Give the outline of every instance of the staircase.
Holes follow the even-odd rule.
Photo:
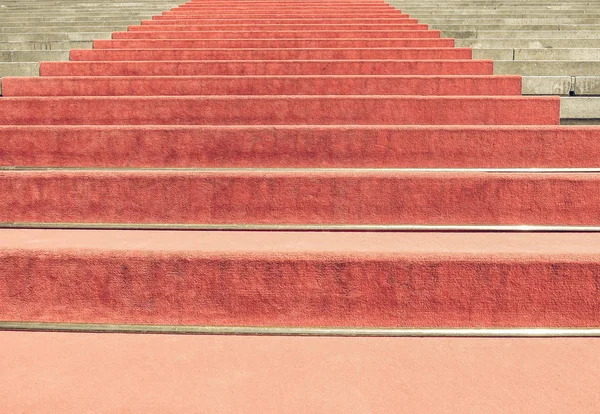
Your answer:
[[[493,61],[473,59],[470,48],[453,47],[455,42],[380,0],[315,2],[193,0],[104,40],[95,40],[91,50],[71,50],[69,62],[41,62],[40,77],[2,79],[4,97],[0,101],[0,314],[5,326],[36,327],[84,324],[163,326],[175,332],[183,326],[283,328],[418,328],[597,327],[600,320],[600,219],[600,128],[560,126],[560,98],[521,95],[521,76],[493,75]]]

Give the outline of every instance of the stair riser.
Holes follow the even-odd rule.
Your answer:
[[[414,125],[450,125],[485,124],[509,125],[542,124],[555,125],[559,123],[560,102],[559,98],[483,97],[424,97],[396,96],[312,97],[306,96],[264,97],[220,96],[216,97],[103,97],[5,98],[0,101],[0,125],[150,125],[288,125],[301,124],[346,125],[350,124],[389,125],[399,124]]]
[[[127,61],[194,60],[342,60],[385,59],[389,60],[466,59],[472,59],[472,49],[459,48],[392,49],[357,49],[271,49],[267,50],[253,49],[160,49],[153,50],[145,49],[119,50],[71,50],[70,57],[72,61]]]
[[[109,252],[105,253],[54,251],[5,252],[0,253],[0,318],[5,321],[159,324],[215,326],[390,327],[524,327],[597,326],[599,302],[597,291],[597,276],[600,266],[592,261],[582,263],[552,258],[517,260],[489,257],[485,260],[460,257],[449,260],[435,257],[385,256],[376,257],[365,255],[323,257],[314,253],[269,257],[204,256],[192,253],[153,253]],[[14,274],[26,274],[30,277],[15,278]]]
[[[143,20],[141,24],[155,26],[181,24],[196,24],[219,25],[225,26],[228,25],[244,25],[248,26],[261,25],[291,24],[302,25],[307,24],[311,25],[320,24],[336,25],[351,24],[378,24],[382,25],[411,24],[418,24],[418,19],[407,18],[403,17],[389,18],[306,18],[302,19],[296,18],[292,18],[250,19],[238,19],[234,18],[228,19],[209,18],[199,19],[195,19],[171,18],[167,19]]]
[[[445,78],[441,77],[398,77],[345,77],[331,78],[286,77],[258,78],[254,77],[220,78],[216,77],[205,78],[176,77],[156,79],[156,77],[136,78],[131,77],[113,78],[106,77],[90,78],[65,77],[53,78],[2,78],[2,91],[4,96],[134,96],[183,95],[358,95],[447,95],[521,95],[521,77],[474,78],[470,77]]]
[[[231,168],[236,167],[273,168],[282,167],[395,168],[598,168],[600,164],[600,129],[530,128],[503,128],[491,127],[471,128],[449,127],[439,128],[405,127],[184,127],[174,128],[150,126],[143,127],[0,127],[1,166],[70,167],[204,167]]]
[[[379,24],[293,24],[252,24],[252,31],[290,30],[300,32],[308,32],[324,30],[351,30],[355,31],[370,30],[407,30],[424,31],[428,29],[428,25],[424,24],[395,24],[393,25]],[[213,24],[172,24],[166,25],[149,23],[141,26],[128,26],[128,31],[223,31],[227,30],[243,32],[248,31],[248,26],[240,24],[217,25]]]
[[[294,9],[333,10],[345,10],[343,11],[358,9],[385,10],[398,10],[386,2],[375,3],[360,3],[356,2],[340,3],[314,3],[310,4],[304,3],[276,3],[274,2],[267,5],[274,11]],[[261,10],[264,12],[266,4],[222,3],[198,3],[194,4],[186,3],[170,9],[172,11],[196,10],[199,11],[225,10]]]
[[[342,5],[322,4],[317,3],[309,4],[271,3],[267,5],[275,10],[337,10],[349,11],[357,9],[382,10],[397,10],[391,4],[383,3],[362,4],[358,3],[347,3]],[[233,10],[259,10],[264,12],[265,8],[265,4],[254,5],[237,3],[221,4],[203,4],[199,3],[197,4],[184,4],[171,8],[170,11],[183,11],[187,10],[202,11],[207,11],[222,10],[226,11]]]
[[[173,62],[160,61],[146,62],[141,61],[135,62],[40,62],[40,76],[167,76],[230,75],[415,75],[491,75],[493,71],[493,61],[473,61],[469,60],[457,61],[348,61],[332,60],[323,62],[307,61],[251,61],[243,62],[237,61],[209,62],[205,61]]]
[[[382,30],[378,31],[286,31],[218,31],[212,32],[190,31],[150,31],[116,32],[112,34],[112,39],[309,39],[313,38],[320,39],[382,39],[391,38],[396,39],[419,38],[440,38],[440,31],[434,30],[429,31],[421,30],[385,31]]]
[[[271,39],[265,40],[256,39],[240,40],[213,39],[205,40],[183,40],[179,39],[173,40],[166,39],[148,40],[96,40],[93,44],[94,49],[162,49],[181,48],[185,49],[204,48],[341,48],[435,48],[454,47],[454,39],[441,39],[356,39],[348,40],[341,39],[325,40],[275,40]]]
[[[322,6],[318,7],[312,6],[300,6],[296,7],[277,7],[277,10],[267,15],[271,16],[275,16],[283,14],[306,14],[323,15],[336,14],[351,15],[367,13],[374,14],[388,14],[397,15],[403,13],[401,11],[390,6],[356,6],[352,7],[348,6],[341,7],[329,6]],[[265,14],[265,7],[256,6],[246,7],[233,6],[231,7],[183,7],[173,8],[168,11],[163,11],[162,15],[176,16],[179,15],[192,15],[203,16],[216,14],[239,15],[244,15]]]
[[[355,171],[305,172],[247,171],[183,172],[155,171],[129,172],[41,171],[37,172],[9,171],[0,172],[0,222],[14,222],[224,224],[302,224],[325,225],[329,224],[382,225],[400,224],[409,225],[569,225],[598,226],[600,222],[600,174],[562,174],[442,173]]]
[[[409,18],[409,14],[404,14],[393,10],[380,12],[367,9],[350,12],[344,11],[311,11],[305,12],[292,10],[287,12],[282,11],[275,13],[265,13],[264,11],[252,12],[235,11],[225,12],[219,12],[215,11],[207,13],[203,12],[164,12],[160,15],[152,16],[153,20],[192,19],[228,19],[232,18],[241,19],[271,19],[275,18],[288,19],[301,19],[310,18],[325,19],[334,18],[338,19],[347,18],[388,18],[392,19],[401,18]]]

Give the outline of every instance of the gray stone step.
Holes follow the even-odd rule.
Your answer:
[[[477,24],[478,25],[553,25],[575,24],[588,25],[594,25],[599,24],[599,20],[594,18],[564,18],[559,18],[477,18],[463,18],[433,18],[421,19],[421,23],[426,23],[434,26],[441,25],[460,25],[464,24],[471,25]]]
[[[112,16],[129,16],[133,15],[133,16],[153,14],[162,14],[165,8],[159,7],[155,8],[141,10],[136,8],[127,9],[121,8],[105,11],[82,10],[78,11],[72,9],[68,9],[52,11],[48,11],[44,14],[44,9],[36,10],[27,10],[9,11],[0,9],[1,16],[18,17],[54,17],[52,16],[60,17],[62,14],[66,16],[84,16],[89,17]]]
[[[486,30],[464,31],[458,31],[444,30],[441,37],[446,37],[458,39],[503,39],[507,38],[514,39],[600,39],[600,30],[596,31],[586,30],[569,30],[571,31],[557,30],[548,31],[540,30],[517,30],[513,31],[503,30]]]
[[[112,31],[108,31],[104,32],[75,32],[63,33],[65,32],[53,33],[0,33],[0,42],[48,42],[71,41],[90,41],[98,39],[111,39],[112,35]]]
[[[507,19],[597,19],[600,15],[600,13],[591,13],[569,12],[559,11],[552,13],[538,13],[534,12],[528,13],[510,12],[492,13],[486,12],[467,14],[469,13],[454,13],[446,11],[431,12],[431,13],[418,12],[411,10],[409,13],[410,17],[422,19]]]
[[[127,26],[112,26],[96,25],[94,26],[77,26],[76,29],[63,26],[40,26],[34,27],[10,26],[0,27],[0,33],[11,34],[45,34],[64,33],[77,35],[75,33],[94,33],[99,31],[104,32],[111,32],[127,30]]]
[[[7,76],[39,76],[39,62],[0,62],[0,78]]]
[[[600,76],[600,62],[596,61],[515,61],[498,60],[494,62],[494,73],[499,75],[506,74],[512,74],[528,76]]]
[[[509,48],[518,49],[533,48],[537,49],[554,48],[571,48],[575,49],[586,48],[600,48],[600,38],[596,39],[574,39],[570,38],[550,39],[539,38],[531,39],[500,38],[501,39],[459,39],[455,40],[455,47],[469,47],[481,49],[496,49]]]
[[[5,51],[9,50],[16,51],[35,51],[58,50],[82,49],[90,49],[93,45],[93,41],[18,41],[0,41],[0,51]]]
[[[60,61],[69,60],[69,50],[57,51],[50,51],[46,50],[42,51],[16,51],[12,50],[10,51],[0,51],[0,62],[30,62],[53,61]]]
[[[568,97],[564,98],[561,98],[561,121],[568,124],[570,123],[574,124],[583,123],[589,124],[591,121],[596,124],[600,123],[600,97]]]
[[[484,49],[473,49],[473,59],[486,59],[503,60],[526,61],[536,60],[547,61],[600,61],[600,49],[596,48],[550,49],[531,49],[525,48],[503,49],[482,48]],[[600,66],[600,62],[596,63]]]
[[[596,96],[600,95],[600,76],[524,76],[522,80],[523,86],[522,90],[524,95],[560,95],[567,96],[571,95],[580,96]]]
[[[46,19],[42,18],[37,19],[21,18],[10,19],[8,18],[4,19],[0,18],[0,25],[3,26],[11,25],[22,26],[34,26],[42,24],[70,26],[94,25],[97,22],[102,24],[125,25],[135,25],[140,24],[141,21],[146,19],[141,18],[137,19],[122,18],[92,18],[88,19],[84,18],[50,18]]]

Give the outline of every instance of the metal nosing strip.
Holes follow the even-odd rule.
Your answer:
[[[438,225],[384,224],[379,225],[361,224],[333,224],[329,225],[305,224],[216,224],[150,223],[146,224],[140,223],[73,223],[61,222],[57,223],[43,222],[0,222],[0,229],[46,229],[99,230],[146,230],[233,231],[290,231],[375,232],[564,232],[583,233],[600,232],[600,226],[525,225]]]
[[[382,328],[298,327],[218,326],[162,325],[97,324],[69,323],[8,322],[0,322],[0,330],[9,331],[103,333],[173,334],[232,335],[275,336],[327,336],[350,337],[516,337],[531,337],[535,338],[562,337],[600,337],[600,328]]]

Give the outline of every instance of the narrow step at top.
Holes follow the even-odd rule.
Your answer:
[[[503,125],[547,124],[554,125],[559,123],[560,97],[447,97],[347,95],[343,96],[240,96],[125,97],[30,97],[4,98],[0,100],[0,125],[141,125],[145,124],[164,125],[282,125],[307,124],[342,125],[363,124],[375,125],[390,124],[451,125],[480,124]]]

